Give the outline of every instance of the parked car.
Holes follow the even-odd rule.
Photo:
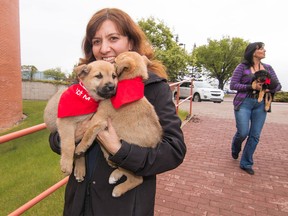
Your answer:
[[[235,90],[226,89],[225,91],[224,89],[224,93],[227,94],[236,94],[238,92]]]
[[[215,88],[208,83],[209,82],[201,81],[193,81],[193,85],[194,85],[192,92],[193,97],[193,101],[197,102],[206,101],[211,101],[215,103],[221,103],[224,99],[224,91],[220,89]],[[180,98],[186,98],[190,95],[191,87],[191,82],[185,82],[180,85],[179,99]],[[173,94],[175,99],[177,96],[177,89],[176,89]]]

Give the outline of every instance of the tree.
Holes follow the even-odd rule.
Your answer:
[[[244,40],[240,38],[234,38],[230,39],[230,37],[223,37],[220,41],[208,39],[208,45],[199,46],[192,51],[195,52],[197,63],[203,67],[203,74],[208,78],[214,78],[219,81],[218,88],[223,89],[225,84],[229,81],[236,66],[242,61],[243,55],[245,49],[249,42]]]
[[[66,76],[64,72],[61,72],[61,68],[57,67],[57,68],[45,70],[44,73],[44,74],[47,78],[51,78],[57,81],[62,81],[66,79]]]
[[[78,63],[75,63],[73,67],[73,69],[72,73],[69,73],[68,76],[67,80],[68,82],[72,82],[77,80],[77,75],[75,71],[75,69],[78,65]]]
[[[34,74],[39,70],[33,65],[22,65],[21,67],[21,71],[24,73],[28,74],[28,78],[31,82],[33,80]]]
[[[191,77],[195,79],[203,78],[202,77],[202,68],[201,64],[197,61],[197,50],[195,50],[196,48],[196,44],[194,44],[192,54],[191,52],[191,56],[190,54],[188,60],[189,63],[188,63],[190,67],[189,69],[190,73],[189,71],[190,78]]]
[[[142,19],[138,22],[139,25],[145,33],[148,39],[151,43],[155,50],[155,57],[159,60],[163,62],[167,69],[167,71],[170,81],[176,81],[179,74],[184,73],[188,73],[188,65],[189,61],[188,60],[189,56],[185,50],[181,47],[179,45],[174,39],[174,35],[173,35],[171,30],[165,25],[163,21],[154,19],[155,18],[151,17],[146,20]]]

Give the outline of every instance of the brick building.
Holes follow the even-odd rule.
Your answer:
[[[19,0],[1,0],[0,11],[0,97],[1,95],[0,104],[0,130],[11,127],[20,120],[22,119],[22,102],[21,71],[20,48],[20,32],[19,9]]]

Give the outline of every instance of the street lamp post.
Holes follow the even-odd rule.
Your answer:
[[[186,44],[182,43],[179,43],[179,46],[183,46],[184,48],[185,51],[186,49],[185,48]]]

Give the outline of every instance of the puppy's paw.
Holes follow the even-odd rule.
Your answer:
[[[66,175],[70,175],[72,173],[73,165],[73,160],[60,159],[62,160],[60,161],[61,171]]]
[[[259,92],[258,101],[259,103],[262,102],[263,99],[265,94],[265,90],[260,90]]]
[[[74,174],[75,178],[78,182],[80,182],[84,181],[85,173],[86,175],[85,167],[79,167],[75,166],[74,170]]]
[[[123,171],[122,173],[119,169],[115,169],[110,175],[109,179],[109,183],[111,184],[115,184],[123,175]]]
[[[116,186],[113,190],[112,192],[112,196],[115,197],[120,197],[123,193],[120,188]]]
[[[116,177],[110,176],[109,179],[109,184],[114,184],[119,180],[115,178]]]
[[[262,102],[263,98],[259,96],[258,99],[258,103]]]
[[[85,181],[84,180],[84,178],[86,174],[85,157],[84,155],[79,157],[77,159],[77,156],[74,160],[74,173],[75,179],[79,182]]]
[[[77,156],[79,156],[85,153],[89,147],[88,145],[87,147],[83,145],[78,144],[80,145],[76,146],[74,154]]]

